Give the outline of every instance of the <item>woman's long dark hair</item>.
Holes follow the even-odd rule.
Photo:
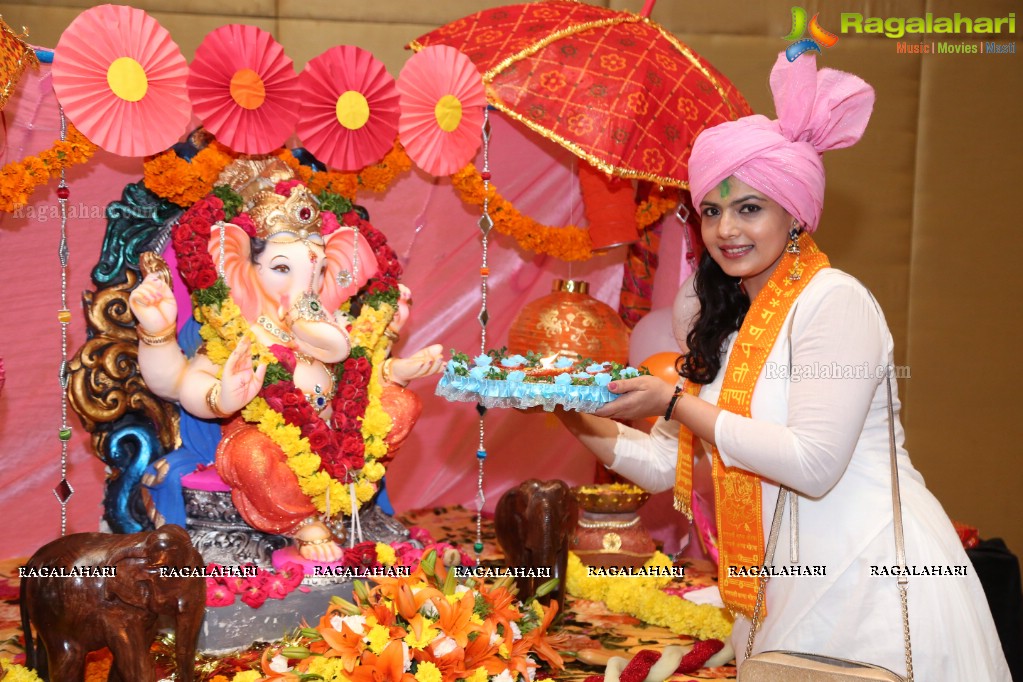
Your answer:
[[[749,298],[739,285],[739,279],[727,275],[705,250],[702,254],[695,278],[695,290],[701,306],[693,327],[687,337],[688,352],[676,360],[676,368],[680,375],[698,384],[707,384],[713,381],[721,368],[723,346],[729,335],[739,329],[750,306]]]

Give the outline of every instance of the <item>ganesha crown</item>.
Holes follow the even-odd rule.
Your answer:
[[[319,235],[321,227],[319,202],[310,190],[302,185],[297,185],[291,189],[290,196],[285,197],[271,190],[264,190],[256,195],[248,212],[256,225],[258,238],[268,240],[282,233],[289,233],[302,240],[307,239],[311,234]]]

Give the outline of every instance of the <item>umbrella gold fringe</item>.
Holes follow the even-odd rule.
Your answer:
[[[623,12],[623,15],[601,20],[577,24],[548,35],[526,48],[504,59],[484,74],[483,78],[489,101],[494,107],[523,124],[541,136],[558,144],[605,173],[623,178],[648,181],[666,187],[674,187],[689,190],[689,181],[669,176],[616,166],[585,150],[578,144],[523,115],[516,112],[501,100],[491,85],[494,78],[514,63],[532,55],[556,41],[574,34],[597,28],[627,23],[646,23],[656,30],[692,65],[712,84],[727,109],[732,120],[751,112],[747,105],[744,112],[738,112],[721,82],[702,64],[693,51],[660,25],[637,14]],[[407,47],[417,52],[427,47],[414,39]]]

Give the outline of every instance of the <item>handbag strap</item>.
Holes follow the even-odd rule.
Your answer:
[[[906,680],[910,682],[914,680],[908,609],[908,599],[907,592],[908,580],[906,564],[900,489],[897,460],[897,451],[894,421],[893,397],[891,379],[894,368],[889,364],[886,368],[886,383],[893,517],[893,522],[896,550],[896,562],[899,567],[898,587],[900,595],[907,674]],[[772,565],[779,535],[787,496],[791,494],[794,500],[797,494],[781,485],[765,553],[765,566]],[[769,576],[767,570],[762,570],[760,578],[755,606],[746,648],[746,659],[751,656],[756,634],[761,624],[761,617]],[[792,349],[791,336],[795,310],[794,305],[788,332],[790,370]],[[881,309],[872,293],[864,286],[880,316]]]

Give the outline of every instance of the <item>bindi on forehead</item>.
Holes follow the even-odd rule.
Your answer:
[[[722,198],[726,198],[730,192],[730,187],[729,178],[724,178],[719,185],[719,193]]]

